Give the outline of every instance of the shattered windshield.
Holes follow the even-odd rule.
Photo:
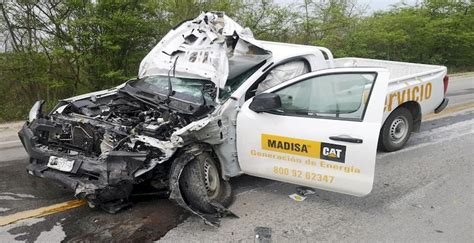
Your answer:
[[[221,100],[224,100],[230,97],[233,92],[238,88],[251,76],[262,66],[264,65],[266,61],[264,61],[253,67],[239,75],[231,79],[227,80],[225,88],[220,90],[220,95],[219,95]]]
[[[133,86],[145,92],[159,94],[166,97],[170,93],[172,97],[176,93],[189,97],[187,100],[197,101],[205,99],[207,103],[208,102],[212,102],[215,95],[213,90],[214,84],[209,80],[171,77],[159,75],[155,75],[142,78],[134,83]],[[169,81],[171,81],[171,86],[169,85]],[[171,87],[172,92],[169,91]]]
[[[169,88],[172,88],[172,93],[179,93],[186,96],[195,101],[206,99],[206,103],[213,102],[216,96],[216,85],[209,80],[202,79],[182,78],[169,76],[171,83],[171,87],[169,85],[169,81],[168,76],[157,75],[142,78],[131,85],[145,92],[159,94],[166,97],[169,93]],[[264,61],[239,75],[231,79],[227,80],[226,85],[224,89],[220,89],[219,98],[222,101],[228,99],[234,91],[238,88],[266,62]]]

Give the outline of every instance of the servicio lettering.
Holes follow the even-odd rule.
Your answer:
[[[432,94],[432,85],[430,81],[428,83],[416,86],[411,87],[400,91],[396,91],[386,96],[385,103],[384,112],[388,112],[407,101],[415,101],[419,102],[430,99]],[[394,106],[396,102],[397,106]]]

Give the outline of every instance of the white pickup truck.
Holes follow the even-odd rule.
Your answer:
[[[27,171],[33,175],[58,180],[74,190],[76,197],[88,200],[90,205],[99,206],[114,213],[125,205],[134,188],[146,183],[166,192],[181,205],[214,224],[215,219],[206,214],[225,211],[231,200],[229,178],[245,174],[363,197],[372,190],[377,146],[390,152],[399,149],[407,142],[411,132],[419,129],[423,114],[440,111],[448,104],[445,95],[448,83],[445,66],[438,66],[356,58],[334,58],[328,48],[261,41],[254,39],[251,33],[221,13],[204,13],[195,19],[184,22],[170,31],[141,63],[138,78],[111,89],[100,91],[63,100],[48,114],[41,113],[41,102],[37,102],[30,111],[29,120],[18,134],[31,158]]]

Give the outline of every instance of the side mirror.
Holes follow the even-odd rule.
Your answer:
[[[279,95],[278,94],[270,93],[263,93],[255,96],[252,102],[250,103],[249,108],[251,110],[258,113],[280,108],[282,104],[281,105],[281,100]]]

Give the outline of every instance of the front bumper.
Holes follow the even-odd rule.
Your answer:
[[[147,154],[143,153],[118,151],[111,151],[105,158],[95,157],[87,157],[79,154],[73,155],[49,148],[39,143],[38,138],[35,134],[35,128],[42,125],[40,121],[36,120],[29,124],[25,124],[19,132],[19,136],[22,143],[30,157],[30,163],[27,167],[27,172],[32,175],[44,178],[52,179],[65,185],[72,190],[77,198],[88,200],[91,205],[98,205],[113,201],[127,199],[131,193],[135,179],[133,175],[139,168],[143,167]],[[47,167],[50,156],[54,156],[74,161],[74,166],[70,172],[64,172]]]

